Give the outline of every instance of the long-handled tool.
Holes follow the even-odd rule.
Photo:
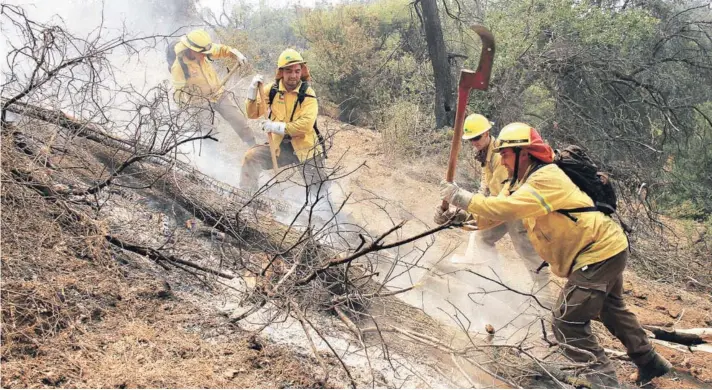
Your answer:
[[[209,97],[211,98],[215,98],[220,95],[219,94],[219,93],[227,82],[236,72],[240,67],[241,65],[238,61],[233,68],[229,70],[228,74],[227,74],[213,91]]]
[[[219,91],[227,82],[236,72],[241,65],[239,61],[238,61],[233,68],[229,70],[228,74],[223,79],[215,90],[215,91]]]
[[[483,26],[472,26],[472,29],[480,36],[482,43],[482,50],[477,70],[475,72],[465,69],[461,70],[458,88],[458,97],[453,138],[451,146],[446,177],[447,182],[453,182],[456,168],[457,158],[460,148],[466,109],[470,91],[473,89],[484,90],[488,89],[495,51],[495,47],[494,38],[491,32]],[[443,201],[442,206],[442,210],[447,210],[449,206],[448,202]]]
[[[269,146],[274,174],[277,175],[278,173],[278,165],[276,151],[275,143],[274,136],[270,131],[267,135],[268,137]],[[258,83],[257,88],[259,92],[260,98],[262,104],[266,105],[269,103],[265,97],[263,85],[262,83]],[[265,114],[265,118],[269,119],[271,107],[267,107]]]

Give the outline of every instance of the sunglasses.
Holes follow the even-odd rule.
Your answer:
[[[483,134],[482,134],[480,135],[479,135],[475,137],[469,139],[470,142],[476,142],[480,140],[483,136]]]

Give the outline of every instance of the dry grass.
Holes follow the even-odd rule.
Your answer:
[[[399,101],[386,108],[383,117],[382,123],[379,124],[378,129],[382,136],[385,154],[390,157],[415,157],[429,154],[433,134],[431,134],[434,127],[434,123],[430,115],[422,110],[418,105],[407,101]]]
[[[710,268],[712,256],[712,251],[705,241],[710,239],[703,224],[690,221],[685,221],[659,216],[660,224],[650,224],[637,228],[635,233],[631,240],[631,265],[638,275],[660,282],[666,283],[679,288],[689,289],[706,292],[712,292],[712,272]]]
[[[37,156],[29,156],[14,147],[12,135],[4,132],[2,142],[2,379],[1,387],[148,387],[152,388],[173,387],[324,387],[317,379],[318,365],[314,359],[287,349],[250,339],[249,335],[212,311],[181,300],[172,293],[167,282],[156,274],[155,266],[140,257],[117,252],[108,247],[104,238],[106,228],[101,221],[96,220],[88,207],[44,196],[16,178],[12,170],[28,174],[38,182],[68,182],[72,171],[62,169],[51,171],[39,164]],[[61,159],[61,166],[83,165],[89,171],[99,166],[78,149]]]
[[[114,317],[98,322],[85,332],[63,332],[42,349],[42,356],[34,359],[13,359],[3,365],[3,387],[35,387],[43,384],[52,386],[73,387],[163,388],[200,387],[220,388],[279,387],[322,387],[311,368],[315,363],[311,358],[299,356],[280,347],[265,346],[260,350],[245,340],[216,343],[201,339],[199,335],[187,333],[178,326],[183,316],[193,316],[199,313],[181,312],[173,303],[145,308],[168,313],[161,319]]]
[[[378,125],[378,130],[381,134],[382,151],[386,157],[392,161],[408,161],[404,164],[407,168],[406,174],[420,181],[436,184],[443,180],[449,156],[453,134],[453,129],[435,129],[434,119],[431,113],[425,112],[416,104],[406,101],[400,101],[385,109],[382,122]],[[465,144],[461,147],[456,174],[456,181],[467,189],[476,190],[479,184],[479,175],[481,168],[474,158],[474,154],[470,145]]]

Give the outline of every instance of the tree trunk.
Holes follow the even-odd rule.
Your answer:
[[[436,0],[419,0],[422,17],[423,27],[425,32],[428,51],[432,66],[434,75],[435,91],[435,110],[436,124],[437,128],[448,126],[452,126],[454,122],[455,110],[454,94],[452,77],[445,44]]]

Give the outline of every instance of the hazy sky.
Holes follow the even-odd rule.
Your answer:
[[[109,22],[107,26],[112,27],[120,21],[130,24],[135,21],[142,27],[149,27],[153,30],[144,32],[166,32],[154,30],[158,27],[154,20],[150,20],[149,12],[145,12],[140,8],[146,3],[147,7],[151,7],[149,2],[138,0],[10,0],[3,0],[4,3],[22,5],[33,17],[46,20],[55,14],[60,15],[74,29],[84,27],[95,27],[100,20],[103,6],[104,16]],[[275,8],[290,7],[296,5],[312,7],[317,3],[322,4],[326,3],[331,4],[338,3],[340,0],[263,0],[267,5]],[[223,5],[223,0],[197,0],[199,6],[212,9],[217,12],[221,10]],[[225,0],[227,8],[238,2],[232,0]],[[247,3],[257,5],[260,0],[242,0]],[[171,0],[163,0],[168,5]]]
[[[87,32],[92,30],[100,24],[103,15],[105,28],[112,29],[121,28],[124,23],[131,29],[131,33],[167,33],[173,27],[157,23],[153,18],[152,3],[137,0],[39,0],[3,0],[4,2],[23,6],[29,16],[42,22],[46,22],[56,15],[62,18],[69,29],[75,32]]]

